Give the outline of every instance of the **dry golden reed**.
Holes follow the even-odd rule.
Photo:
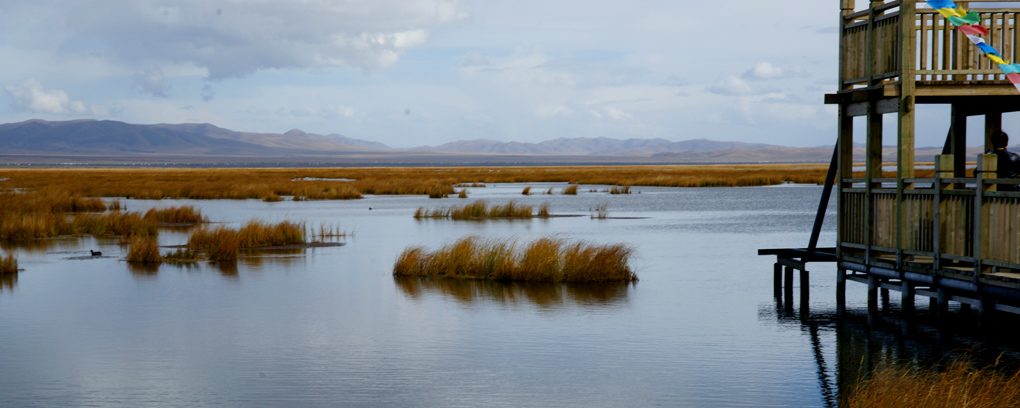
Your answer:
[[[630,194],[630,186],[613,186],[609,191],[610,194]]]
[[[154,237],[135,236],[130,239],[130,248],[127,257],[127,261],[132,263],[151,264],[159,264],[163,262],[164,258],[160,253],[157,241]]]
[[[457,220],[466,220],[492,218],[520,218],[549,217],[548,205],[544,204],[540,209],[538,215],[533,213],[534,206],[521,205],[511,201],[504,205],[495,205],[490,208],[484,200],[478,200],[474,202],[463,206],[440,207],[430,210],[420,207],[415,212],[414,217],[419,219],[424,218],[447,218]]]
[[[422,247],[412,247],[405,250],[398,258],[394,267],[394,276],[407,276],[497,280],[502,281],[588,282],[633,281],[638,279],[629,266],[628,261],[634,250],[622,244],[608,245],[597,245],[583,242],[569,243],[561,239],[543,238],[521,246],[517,241],[499,240],[484,241],[477,237],[468,237],[429,253]]]
[[[576,185],[571,185],[567,187],[563,190],[563,194],[566,195],[577,195],[578,193],[578,188],[579,186],[575,184]]]
[[[867,379],[852,390],[847,398],[843,398],[841,406],[846,408],[887,407],[947,408],[954,407],[1020,407],[1020,371],[1012,370],[1005,372],[999,370],[994,367],[976,368],[966,359],[957,359],[941,372],[933,370],[918,370],[902,367],[889,367],[878,369]]]
[[[173,224],[195,224],[208,222],[208,219],[201,214],[201,211],[190,205],[180,206],[181,207],[156,208],[150,209],[145,213],[144,218],[154,220],[160,223]]]
[[[7,254],[6,256],[0,257],[0,275],[14,274],[18,272],[18,262],[16,258],[11,254]]]
[[[456,193],[453,187],[467,180],[473,186],[488,183],[566,182],[573,185],[584,184],[679,187],[776,185],[788,182],[818,184],[824,183],[827,165],[817,164],[765,164],[759,165],[601,166],[543,167],[497,167],[451,168],[296,168],[272,169],[0,169],[1,188],[20,188],[38,192],[47,189],[68,197],[121,197],[155,199],[168,198],[213,199],[263,199],[272,195],[300,197],[304,199],[352,199],[367,194],[444,196]],[[918,170],[917,177],[930,177],[925,170]],[[336,181],[327,179],[345,179],[354,181]]]
[[[192,251],[205,253],[209,259],[217,261],[228,261],[237,260],[239,249],[244,249],[285,246],[305,243],[305,229],[303,225],[286,221],[275,224],[271,224],[258,220],[251,220],[239,229],[235,229],[223,226],[212,228],[204,228],[194,231],[189,238],[187,248]]]

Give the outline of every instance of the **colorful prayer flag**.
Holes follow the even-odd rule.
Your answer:
[[[931,7],[935,9],[939,9],[948,8],[953,9],[957,8],[956,4],[950,0],[928,0],[927,2]]]
[[[982,26],[978,25],[963,25],[956,28],[968,36],[973,35],[988,35],[989,33],[988,29]]]

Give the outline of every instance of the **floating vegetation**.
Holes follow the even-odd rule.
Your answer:
[[[445,218],[457,220],[466,220],[492,218],[522,218],[545,217],[549,216],[548,204],[544,204],[540,206],[538,214],[533,213],[534,207],[527,205],[521,205],[511,201],[504,205],[495,205],[490,208],[484,200],[479,200],[472,203],[460,207],[456,206],[444,207],[428,210],[423,207],[419,207],[413,216],[418,219],[427,218]]]
[[[531,187],[529,186],[527,187],[525,187],[522,192],[522,195],[526,195],[524,196],[530,195],[530,193]]]
[[[626,186],[613,186],[609,191],[610,194],[630,194],[630,186],[628,185]]]
[[[0,275],[16,274],[18,271],[18,262],[16,258],[11,254],[7,254],[6,256],[0,257]]]
[[[187,248],[179,248],[163,255],[163,261],[167,263],[180,264],[187,264],[194,263],[200,260],[199,253]]]
[[[595,282],[622,281],[636,281],[637,277],[627,264],[634,250],[622,244],[608,245],[597,245],[584,242],[568,243],[561,239],[543,238],[524,245],[518,245],[517,241],[499,240],[484,241],[477,237],[468,237],[430,253],[422,247],[412,247],[405,250],[398,258],[394,267],[394,276],[409,276],[472,279],[488,279],[500,281]]]
[[[152,264],[158,264],[163,263],[164,259],[160,252],[157,240],[153,237],[147,237],[138,236],[130,238],[130,248],[127,257],[127,261],[131,263]]]
[[[579,186],[575,184],[576,185],[571,185],[565,188],[562,193],[565,195],[577,195]]]
[[[852,408],[865,407],[1011,407],[1020,406],[1020,370],[1003,370],[997,367],[975,368],[971,362],[964,358],[955,360],[946,367],[938,370],[918,370],[907,367],[888,367],[877,369],[870,377],[854,388],[841,406]]]
[[[201,211],[190,205],[184,205],[186,206],[162,208],[157,209],[155,208],[149,210],[145,213],[144,218],[154,220],[161,223],[172,224],[195,224],[208,222],[208,219],[201,214]]]

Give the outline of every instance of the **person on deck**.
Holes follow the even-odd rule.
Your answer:
[[[1000,130],[995,132],[991,135],[990,140],[992,147],[986,154],[995,154],[997,157],[997,165],[996,178],[1004,179],[1008,178],[1015,179],[1020,175],[1020,155],[1006,150],[1008,143],[1008,135]],[[1020,191],[1017,184],[999,184],[997,190],[1002,191]]]

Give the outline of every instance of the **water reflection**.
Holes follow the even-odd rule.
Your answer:
[[[3,292],[5,290],[13,290],[17,283],[18,277],[18,273],[17,272],[13,273],[5,274],[0,274],[0,292]]]
[[[132,276],[138,279],[154,279],[156,276],[160,267],[160,264],[134,263],[128,263],[128,267],[130,272]]]
[[[61,244],[60,240],[54,239],[33,239],[31,240],[6,240],[0,241],[0,248],[9,253],[15,250],[20,250],[28,252],[47,252],[57,247]],[[74,245],[78,245],[76,241]]]
[[[222,277],[235,281],[239,279],[239,273],[238,266],[237,262],[224,261],[221,261],[210,264],[218,269]]]
[[[778,298],[774,305],[759,307],[759,320],[776,320],[782,328],[799,330],[809,336],[816,367],[819,392],[828,407],[843,406],[849,394],[868,374],[881,367],[905,367],[914,370],[939,370],[954,359],[964,357],[979,365],[996,365],[1016,368],[1020,361],[1020,348],[1016,347],[1014,329],[1020,322],[1020,316],[1003,313],[979,326],[976,312],[956,308],[948,318],[940,319],[922,308],[909,316],[883,302],[886,306],[870,313],[865,309],[848,310],[839,318],[835,309],[819,311],[794,310]],[[834,350],[827,350],[823,347],[822,336],[834,338]]]
[[[511,304],[530,303],[543,308],[549,308],[574,305],[587,306],[608,306],[622,303],[626,301],[630,287],[637,283],[606,283],[584,284],[501,282],[482,280],[442,279],[410,277],[394,277],[395,284],[409,297],[419,299],[426,294],[432,293],[447,296],[463,303],[471,303],[485,300]]]

